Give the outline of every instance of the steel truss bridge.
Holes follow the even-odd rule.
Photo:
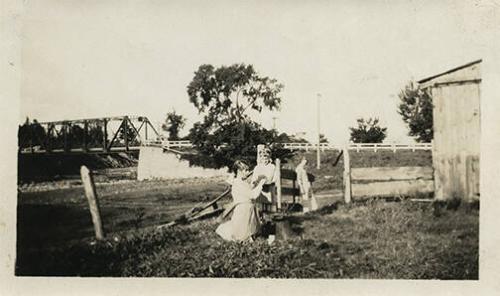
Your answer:
[[[18,143],[19,147],[19,152],[24,154],[67,153],[100,153],[123,152],[131,152],[139,150],[140,146],[152,139],[157,140],[160,136],[147,117],[143,116],[118,116],[114,117],[106,117],[87,119],[55,121],[49,122],[34,122],[19,127]]]

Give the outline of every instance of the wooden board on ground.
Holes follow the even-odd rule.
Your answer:
[[[433,171],[432,167],[373,167],[371,168],[351,168],[351,179],[358,181],[376,181],[374,180],[383,181],[411,180],[423,179],[422,180],[433,180]]]
[[[356,197],[371,196],[381,196],[379,197],[388,196],[412,196],[418,193],[430,193],[434,191],[434,182],[431,180],[413,180],[409,181],[402,181],[380,182],[373,182],[365,184],[355,184],[357,183],[352,184],[352,196]]]

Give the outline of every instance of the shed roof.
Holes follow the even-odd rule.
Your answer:
[[[480,63],[483,61],[480,59],[452,69],[451,69],[442,73],[425,78],[419,81],[418,82],[422,88],[426,88],[440,84],[451,84],[456,83],[477,82],[481,82]]]

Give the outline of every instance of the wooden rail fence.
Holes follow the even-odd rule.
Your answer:
[[[347,204],[355,197],[381,197],[404,196],[414,196],[418,194],[426,194],[434,191],[433,171],[432,167],[384,167],[350,168],[350,157],[346,148],[344,151],[344,199]]]

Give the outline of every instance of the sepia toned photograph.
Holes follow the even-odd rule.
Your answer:
[[[483,68],[489,64],[483,56],[482,18],[499,10],[485,4],[471,11],[458,2],[406,1],[275,1],[267,2],[193,1],[46,1],[24,1],[21,34],[21,89],[17,127],[17,203],[14,276],[19,277],[237,278],[242,279],[365,279],[450,280],[478,281],[480,277],[480,191],[481,127]]]

